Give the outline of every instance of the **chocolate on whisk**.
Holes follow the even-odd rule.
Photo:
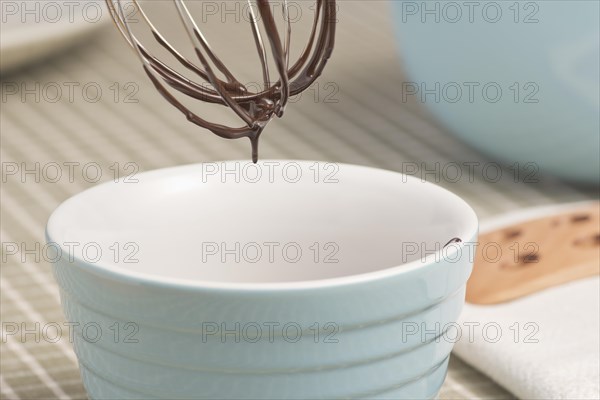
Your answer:
[[[258,139],[268,122],[275,116],[282,116],[289,97],[300,93],[306,89],[319,77],[332,53],[335,39],[336,11],[335,0],[316,0],[315,14],[308,43],[297,60],[290,65],[291,24],[288,15],[288,2],[284,0],[282,11],[287,25],[280,34],[269,0],[256,0],[256,12],[250,2],[249,13],[250,26],[259,56],[262,69],[263,87],[261,91],[252,92],[236,79],[211,48],[184,0],[172,0],[193,46],[200,65],[196,64],[183,56],[157,29],[145,12],[138,0],[106,0],[109,11],[117,27],[142,61],[144,69],[156,88],[168,102],[178,109],[193,123],[211,131],[221,137],[231,139],[248,137],[252,145],[252,158],[255,163],[258,157]],[[130,28],[123,4],[133,4],[137,13],[150,30],[155,40],[171,54],[184,67],[196,75],[203,83],[191,80],[179,73],[152,54],[138,39]],[[231,127],[211,122],[195,114],[175,97],[169,88],[198,100],[228,106],[245,124],[239,127]],[[264,31],[278,75],[278,80],[272,84],[270,79],[267,47],[259,26],[259,18],[263,25]],[[225,79],[218,78],[214,70],[219,71]]]

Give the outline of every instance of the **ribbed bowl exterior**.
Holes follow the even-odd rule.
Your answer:
[[[242,290],[171,286],[139,282],[98,274],[65,259],[58,260],[53,266],[67,320],[75,324],[74,345],[86,389],[91,399],[282,399],[363,398],[418,399],[435,397],[445,377],[448,359],[453,343],[443,336],[444,331],[456,321],[464,301],[465,284],[471,270],[470,252],[460,251],[452,262],[445,259],[427,261],[421,266],[383,278],[360,281],[356,283],[283,290]]]

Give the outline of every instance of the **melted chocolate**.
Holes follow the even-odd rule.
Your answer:
[[[456,237],[451,239],[443,246],[444,248],[450,245],[451,244],[456,243],[460,243],[463,241],[460,238]]]
[[[211,131],[221,137],[229,139],[247,137],[251,140],[253,162],[257,162],[259,137],[269,121],[275,116],[281,117],[290,96],[298,94],[307,88],[319,77],[332,53],[335,41],[336,9],[335,0],[316,0],[315,16],[308,44],[296,62],[289,66],[289,55],[291,32],[291,24],[287,17],[287,26],[282,40],[268,0],[257,0],[257,7],[275,64],[279,78],[274,84],[270,83],[266,50],[254,10],[250,7],[250,23],[262,67],[264,86],[261,92],[252,92],[234,77],[209,46],[183,1],[173,0],[178,12],[194,46],[195,52],[200,62],[201,68],[185,58],[158,32],[136,0],[133,3],[140,15],[150,28],[155,39],[160,45],[169,51],[180,64],[206,82],[210,83],[212,89],[186,78],[152,55],[138,40],[129,27],[120,0],[106,0],[110,13],[118,28],[132,47],[136,50],[143,64],[144,69],[156,88],[167,101],[182,112],[189,121]],[[230,107],[246,124],[241,127],[230,127],[209,122],[195,114],[185,106],[169,91],[168,87],[195,99]],[[226,79],[222,80],[215,75],[214,66]],[[284,17],[288,9],[284,7]]]

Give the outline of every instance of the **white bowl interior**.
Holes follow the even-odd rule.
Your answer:
[[[357,166],[308,162],[274,161],[270,166],[261,161],[256,167],[246,162],[229,162],[226,168],[239,171],[224,175],[225,163],[200,164],[155,171],[137,176],[139,183],[109,182],[77,195],[63,203],[50,218],[47,229],[48,237],[65,251],[70,247],[75,257],[99,268],[133,272],[137,274],[207,282],[262,283],[308,281],[362,274],[397,266],[420,259],[424,252],[433,252],[453,238],[470,239],[478,229],[475,215],[464,201],[444,189],[398,173]]]

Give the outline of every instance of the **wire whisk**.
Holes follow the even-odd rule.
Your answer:
[[[285,25],[281,32],[276,23],[269,0],[256,0],[256,7],[249,2],[249,23],[261,64],[263,88],[251,91],[236,78],[213,51],[184,0],[171,0],[189,38],[199,64],[188,59],[160,33],[138,0],[106,0],[109,12],[120,32],[138,55],[144,69],[156,88],[168,102],[184,114],[189,121],[224,138],[231,139],[246,137],[252,142],[252,160],[256,163],[258,156],[258,139],[266,125],[274,116],[281,117],[289,98],[304,91],[319,77],[332,53],[335,40],[336,14],[335,0],[315,0],[316,5],[309,40],[297,60],[290,64],[290,47],[292,31],[287,0],[281,4]],[[192,80],[180,73],[152,54],[131,29],[129,19],[124,10],[124,3],[131,6],[151,33],[154,40],[171,54],[178,63],[195,76],[198,80]],[[228,106],[245,124],[236,128],[211,122],[194,113],[174,96],[173,90],[197,100]],[[269,47],[278,78],[273,84],[270,78],[268,57]],[[259,24],[259,18],[262,23],[265,39]],[[223,79],[218,77],[216,71],[222,75]]]

